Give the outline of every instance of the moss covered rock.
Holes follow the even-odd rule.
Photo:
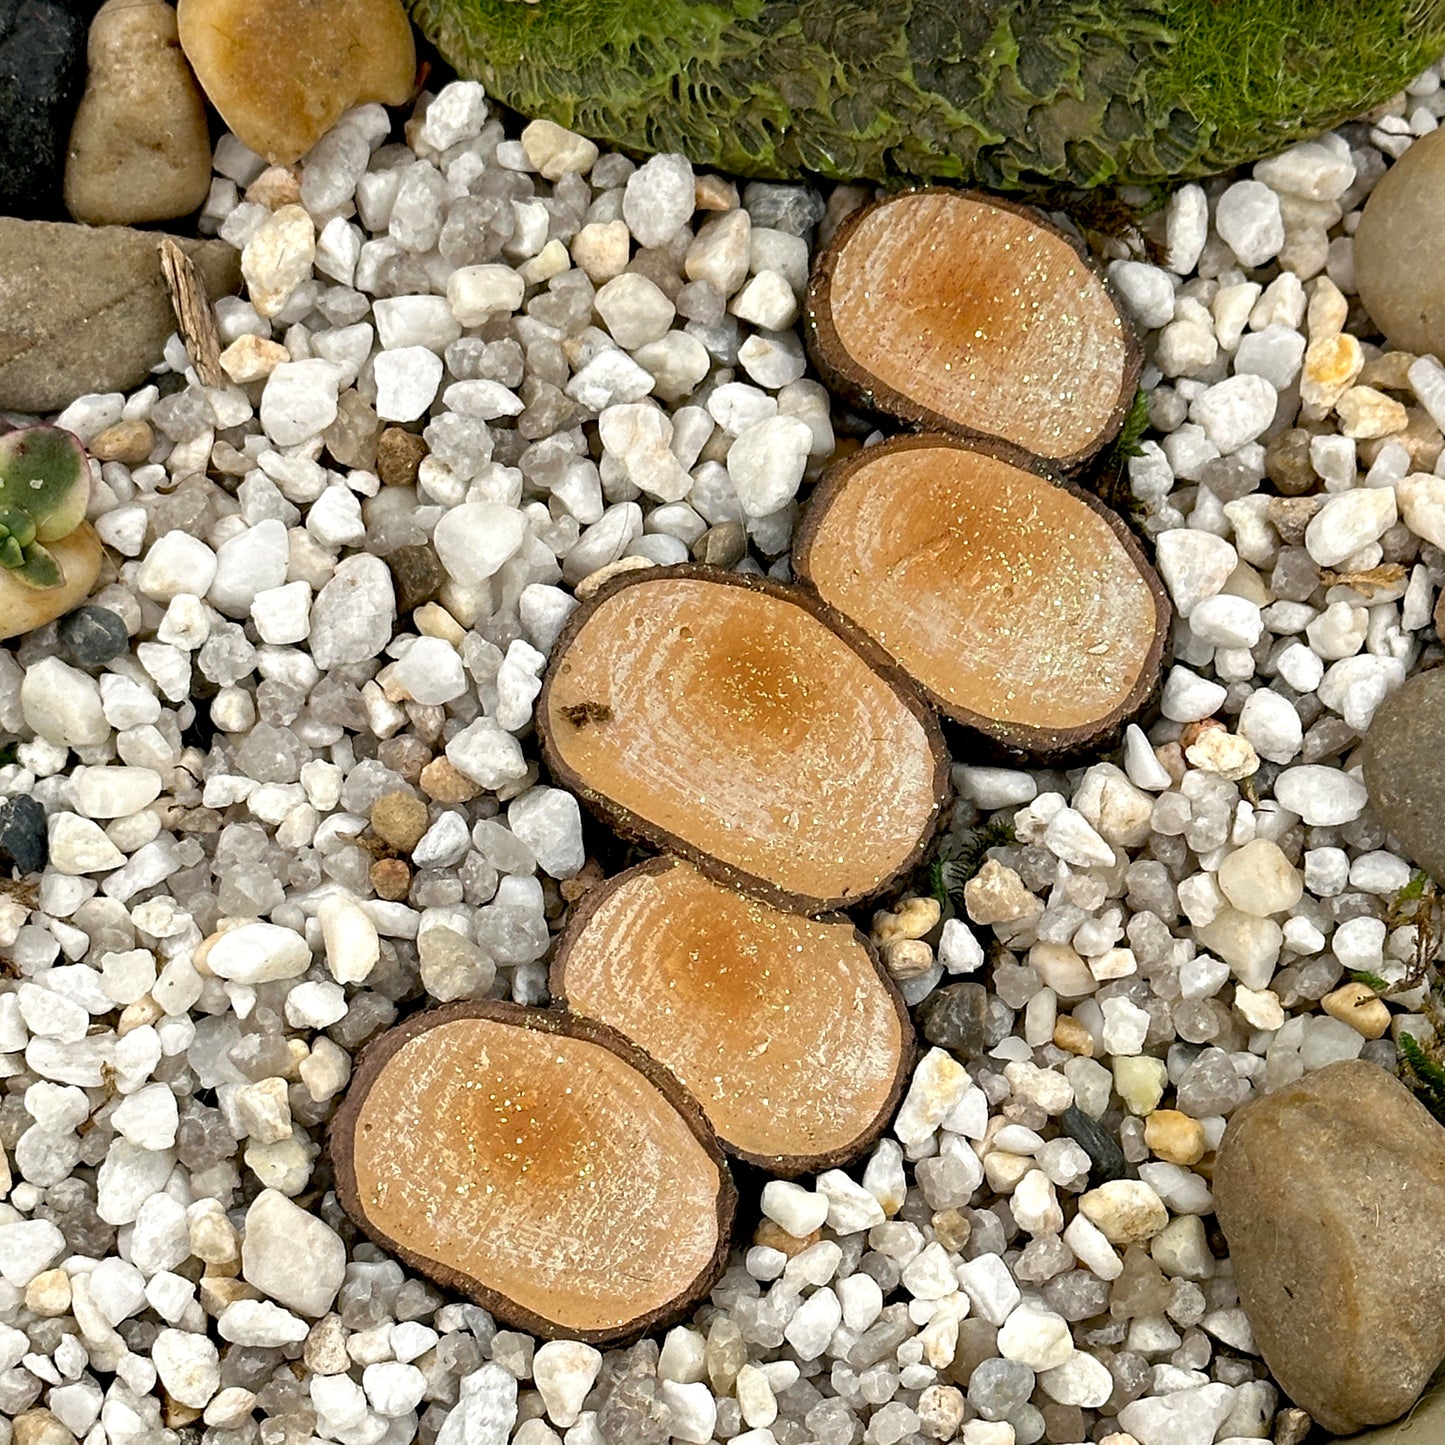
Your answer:
[[[1387,98],[1445,49],[1445,0],[538,0],[409,0],[414,19],[461,74],[482,80],[498,100],[627,150],[684,152],[694,161],[749,176],[787,178],[810,172],[837,177],[964,179],[998,189],[1143,183],[1208,174],[1266,155]]]

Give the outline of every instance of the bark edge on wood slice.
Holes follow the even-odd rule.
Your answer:
[[[1126,523],[1096,496],[1041,469],[1007,461],[953,437],[928,434],[902,437],[856,452],[825,474],[799,521],[792,556],[796,574],[879,644],[943,714],[1005,748],[1037,756],[1067,756],[1105,739],[1145,705],[1159,682],[1172,613],[1162,582]],[[1029,540],[1048,546],[1030,570],[1020,566]],[[1082,551],[1091,540],[1101,561],[1092,565]]]
[[[720,1147],[699,1106],[670,1073],[616,1031],[594,1020],[492,1000],[454,1002],[423,1011],[379,1036],[364,1049],[328,1137],[338,1199],[362,1232],[421,1274],[481,1304],[501,1320],[537,1334],[599,1343],[629,1338],[682,1317],[706,1296],[725,1266],[738,1195]],[[633,1231],[625,1249],[598,1250],[565,1225],[609,1210],[617,1232]],[[672,1155],[659,1182],[676,1185],[676,1194],[664,1199],[655,1174],[650,1197],[639,1146],[643,1144]],[[583,1133],[589,1113],[606,1126],[615,1180],[610,1191],[595,1132]],[[614,1279],[641,1278],[648,1287],[631,1304],[606,1291]],[[530,1240],[536,1270],[545,1262],[553,1278],[526,1280],[522,1254]],[[697,1237],[680,1238],[673,1215],[692,1208]],[[512,1188],[511,1210],[486,1210],[485,1203]],[[555,1186],[550,1217],[535,1202],[549,1181]],[[504,1077],[493,1059],[509,1046],[515,1067]],[[453,1130],[451,1139],[426,1130],[428,1118]],[[456,1210],[450,1243],[444,1239],[447,1207]],[[489,1142],[494,1181],[482,1179]],[[508,1251],[487,1253],[485,1240],[500,1240]],[[689,1191],[682,1176],[688,1168],[696,1175]]]
[[[910,191],[867,204],[848,216],[815,259],[807,294],[807,342],[814,362],[831,387],[871,412],[884,412],[909,423],[958,435],[1012,460],[1039,458],[1063,472],[1079,469],[1118,433],[1136,395],[1143,348],[1105,279],[1095,270],[1080,245],[1034,208],[974,192],[934,187]],[[1009,269],[1006,254],[1014,247],[1032,247],[1033,276]]]
[[[537,723],[545,759],[556,781],[574,792],[621,834],[688,859],[707,875],[792,911],[819,915],[872,897],[921,862],[950,795],[949,760],[937,719],[916,689],[881,648],[812,591],[692,563],[615,577],[573,613],[554,646],[538,702]],[[657,749],[618,741],[622,729],[658,734],[681,744],[702,742],[681,768],[662,770]],[[847,753],[838,741],[845,707],[854,724]],[[630,631],[617,646],[597,632],[614,624]],[[776,645],[788,628],[793,657]],[[831,743],[819,735],[825,722],[836,734]],[[865,766],[878,777],[857,779]]]
[[[663,857],[641,863],[590,890],[569,920],[550,970],[550,990],[575,1013],[599,1019],[620,1031],[674,1073],[702,1106],[725,1151],[783,1176],[822,1170],[852,1161],[878,1139],[896,1110],[913,1064],[914,1034],[905,1003],[866,939],[845,916],[810,919],[716,883],[683,859]]]

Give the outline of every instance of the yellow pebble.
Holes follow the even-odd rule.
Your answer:
[[[1199,1121],[1178,1110],[1163,1109],[1154,1111],[1146,1118],[1144,1136],[1146,1145],[1157,1157],[1167,1162],[1190,1167],[1199,1161],[1206,1151],[1204,1129]]]
[[[1389,1009],[1370,987],[1360,982],[1350,982],[1324,996],[1321,1003],[1326,1013],[1347,1024],[1368,1039],[1379,1039],[1389,1027],[1391,1018]]]

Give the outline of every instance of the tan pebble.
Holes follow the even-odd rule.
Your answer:
[[[965,884],[964,893],[966,911],[971,920],[980,924],[1010,923],[1042,913],[1042,903],[1026,889],[1018,873],[993,859],[986,859],[978,873]]]
[[[270,318],[281,310],[299,285],[311,276],[315,253],[316,232],[314,223],[308,212],[298,204],[283,205],[262,224],[245,244],[241,258],[242,272],[252,304],[260,316]]]
[[[172,1430],[179,1430],[202,1418],[202,1409],[184,1405],[167,1393],[163,1395],[164,1403],[163,1421],[166,1427]]]
[[[1094,1057],[1094,1041],[1089,1031],[1071,1015],[1061,1015],[1056,1019],[1052,1037],[1052,1041],[1058,1048],[1080,1057]]]
[[[1321,1000],[1321,1007],[1332,1017],[1347,1024],[1368,1039],[1380,1039],[1389,1028],[1392,1016],[1387,1006],[1370,987],[1362,982],[1349,982],[1327,994]]]
[[[1198,1162],[1206,1151],[1204,1130],[1199,1121],[1178,1110],[1162,1109],[1150,1113],[1145,1120],[1144,1140],[1147,1146],[1157,1157],[1168,1162],[1189,1167]]]
[[[1348,317],[1348,301],[1335,283],[1327,276],[1319,276],[1311,285],[1307,313],[1307,331],[1311,341],[1335,335],[1342,331]]]
[[[1345,392],[1338,400],[1335,408],[1343,423],[1342,430],[1346,436],[1357,439],[1369,439],[1386,437],[1404,431],[1408,423],[1406,408],[1399,402],[1372,387],[1357,385]]]
[[[898,980],[906,980],[924,976],[934,967],[934,952],[922,940],[904,938],[882,945],[882,955],[885,966],[892,977]]]
[[[206,1274],[199,1283],[198,1297],[205,1312],[213,1317],[218,1316],[233,1303],[244,1300],[257,1300],[262,1297],[261,1292],[254,1286],[234,1276]]]
[[[118,462],[130,466],[142,465],[148,458],[154,443],[154,433],[149,423],[140,418],[120,422],[102,431],[91,442],[88,448],[92,457],[101,462]]]
[[[272,340],[247,333],[239,337],[222,351],[219,360],[222,368],[234,383],[242,384],[267,379],[278,364],[289,361],[290,355],[285,346]]]
[[[1267,503],[1266,518],[1278,533],[1282,542],[1288,546],[1303,546],[1306,527],[1327,498],[1317,495],[1303,496],[1271,497]]]
[[[403,901],[408,895],[411,884],[411,869],[402,859],[379,859],[370,869],[370,879],[373,889],[378,897],[386,901]]]
[[[535,119],[525,127],[520,138],[525,153],[529,161],[545,179],[555,181],[568,174],[586,174],[598,158],[599,148],[594,142],[547,119]]]
[[[238,138],[272,163],[289,164],[303,157],[346,110],[369,100],[397,106],[409,99],[416,77],[416,54],[410,22],[399,0],[192,0],[179,0],[177,16],[181,43],[209,99]]]
[[[413,621],[421,635],[440,638],[459,648],[466,635],[466,631],[451,613],[437,602],[428,602],[413,610]]]
[[[593,222],[583,227],[571,241],[570,248],[574,264],[598,285],[621,274],[628,264],[631,245],[630,232],[625,222],[619,219],[609,222]]]
[[[1185,756],[1190,763],[1201,770],[1214,773],[1230,781],[1238,781],[1258,771],[1260,760],[1252,744],[1246,739],[1221,728],[1208,729],[1192,746],[1185,747]]]
[[[379,435],[376,450],[377,474],[385,486],[413,486],[416,482],[420,465],[429,453],[429,448],[421,436],[396,426],[388,426]]]
[[[419,782],[422,791],[434,801],[446,804],[461,804],[472,800],[481,792],[480,786],[459,772],[445,756],[432,759],[421,771]]]
[[[299,175],[294,168],[286,166],[271,166],[261,173],[246,190],[244,200],[261,205],[274,212],[284,206],[301,204],[301,189]]]
[[[215,1428],[234,1429],[248,1422],[256,1403],[255,1392],[242,1387],[232,1386],[221,1390],[206,1406],[203,1415],[204,1423]]]
[[[1154,750],[1156,759],[1169,775],[1174,786],[1178,787],[1189,770],[1185,761],[1182,746],[1176,741],[1157,745]]]
[[[210,139],[203,97],[178,43],[176,12],[165,0],[108,0],[96,14],[88,33],[88,78],[70,133],[64,176],[65,203],[75,220],[94,225],[147,223],[187,216],[205,201],[211,181]]]
[[[739,193],[736,184],[719,176],[706,173],[695,177],[695,209],[709,211],[724,211],[736,209],[740,202]]]
[[[1283,1027],[1285,1015],[1278,995],[1271,990],[1254,991],[1241,984],[1235,984],[1234,1005],[1253,1028],[1270,1031]]]
[[[76,1436],[48,1409],[34,1409],[25,1412],[15,1417],[12,1423],[12,1445],[76,1445]]]
[[[959,1253],[971,1237],[972,1225],[968,1217],[957,1207],[949,1207],[932,1215],[931,1223],[937,1240],[947,1252]]]
[[[1413,354],[1405,351],[1391,350],[1366,360],[1358,379],[1361,384],[1384,390],[1407,391],[1413,390],[1408,374],[1410,368],[1418,358]]]
[[[902,940],[917,940],[923,938],[936,927],[941,917],[941,905],[935,897],[915,897],[902,900],[894,909],[878,911],[874,914],[871,929],[871,940],[879,946]]]
[[[152,1025],[158,1021],[164,1011],[152,996],[149,994],[123,1008],[117,1027],[117,1035],[122,1037],[138,1028]]]
[[[63,1269],[56,1268],[44,1271],[32,1279],[25,1289],[25,1307],[42,1317],[58,1317],[67,1313],[71,1306],[72,1292],[69,1277]]]
[[[560,881],[559,892],[566,903],[575,903],[604,880],[605,874],[600,864],[594,859],[589,857],[580,871],[573,878]]]
[[[819,1241],[821,1237],[821,1230],[816,1230],[804,1237],[798,1237],[789,1233],[773,1220],[764,1217],[753,1234],[753,1245],[776,1249],[792,1258]]]
[[[1311,343],[1306,352],[1300,386],[1302,403],[1311,409],[1316,418],[1324,416],[1339,400],[1354,382],[1363,366],[1363,353],[1359,341],[1348,333],[1327,336]]]
[[[426,804],[411,793],[398,789],[382,796],[372,807],[370,817],[372,829],[385,844],[409,854],[425,833],[428,825],[428,812]]]
[[[637,571],[649,569],[655,565],[650,558],[633,556],[620,558],[597,569],[579,582],[574,590],[577,598],[584,601],[596,594],[604,584],[613,578]]]
[[[1357,451],[1360,464],[1366,468],[1372,466],[1386,445],[1402,445],[1409,455],[1411,470],[1428,472],[1433,470],[1445,445],[1440,429],[1421,407],[1407,407],[1407,425],[1404,430],[1384,437],[1363,439],[1359,443]]]

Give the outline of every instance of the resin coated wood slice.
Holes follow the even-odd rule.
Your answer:
[[[466,1001],[428,1010],[384,1034],[365,1050],[331,1130],[331,1148],[340,1203],[367,1234],[414,1269],[482,1303],[501,1319],[538,1334],[599,1342],[637,1333],[681,1315],[708,1293],[725,1260],[737,1196],[721,1151],[696,1103],[667,1072],[611,1029],[594,1021],[492,1001]]]
[[[851,214],[817,258],[809,288],[809,339],[816,364],[832,385],[868,409],[886,412],[912,423],[984,440],[1005,455],[1034,455],[1064,470],[1083,464],[1118,432],[1135,395],[1141,360],[1140,345],[1103,281],[1069,238],[1032,209],[966,191],[926,189],[892,197]]]
[[[650,569],[608,584],[572,616],[553,652],[537,710],[545,755],[554,775],[621,831],[684,856],[720,880],[760,893],[783,907],[816,914],[870,896],[920,859],[948,792],[947,758],[937,720],[879,650],[808,592],[708,568],[680,566]]]
[[[696,1097],[726,1149],[776,1173],[792,1174],[828,1168],[852,1159],[875,1141],[895,1109],[911,1064],[913,1035],[904,1004],[862,936],[847,920],[811,920],[717,884],[683,860],[662,858],[635,867],[589,892],[570,923],[552,968],[551,989],[574,1011],[612,1025],[669,1068]]]
[[[792,563],[799,576],[879,643],[945,714],[1009,747],[1043,755],[1072,752],[1107,734],[1145,703],[1159,675],[1171,613],[1162,584],[1124,521],[1091,495],[942,436],[905,437],[858,452],[827,475],[812,498],[795,540]]]

